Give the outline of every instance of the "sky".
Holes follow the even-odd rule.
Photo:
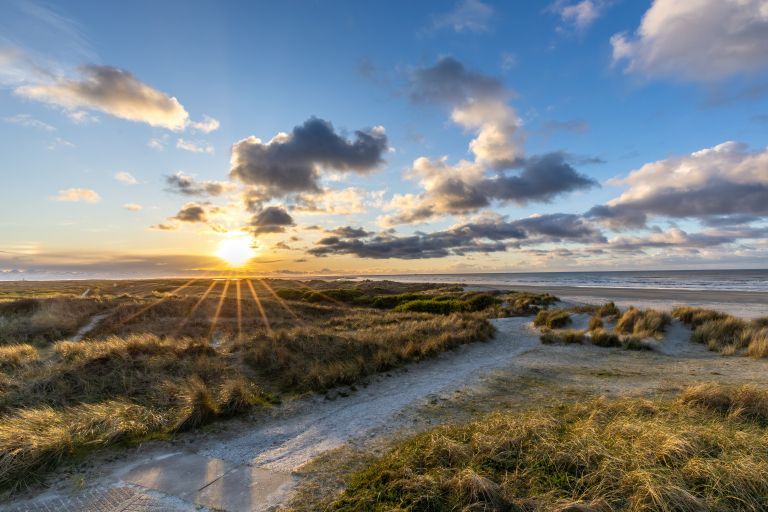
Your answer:
[[[360,2],[350,1],[220,2],[42,2],[7,0],[0,4],[0,205],[0,279],[185,276],[234,271],[261,274],[366,274],[723,268],[764,268],[768,251],[768,0],[620,0]]]

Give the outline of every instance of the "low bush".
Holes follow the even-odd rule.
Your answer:
[[[558,301],[558,298],[547,293],[541,294],[526,292],[513,292],[502,298],[508,302],[508,313],[512,315],[527,315],[535,313],[542,309],[546,309]]]

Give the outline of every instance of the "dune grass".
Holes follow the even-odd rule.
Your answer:
[[[13,300],[2,303],[2,319],[10,318],[20,327],[14,333],[38,332],[35,322],[45,320],[46,337],[19,336],[36,342],[41,348],[25,343],[0,345],[0,488],[13,489],[38,481],[50,468],[104,446],[137,442],[197,428],[209,422],[271,405],[282,398],[359,382],[368,375],[433,356],[462,344],[488,339],[494,333],[487,314],[470,310],[494,309],[497,303],[494,293],[464,293],[454,288],[391,283],[324,282],[309,284],[268,280],[253,287],[259,301],[253,298],[246,283],[240,283],[241,297],[236,296],[237,283],[217,282],[207,297],[210,280],[179,289],[185,282],[121,283],[117,290],[102,284],[111,294],[85,298],[68,296]],[[441,314],[374,308],[375,297],[410,294],[428,295],[437,302],[461,302],[460,311]],[[63,333],[71,333],[88,320],[83,314],[100,312],[107,308],[112,314],[82,341],[65,341]],[[275,298],[270,291],[294,285],[302,293],[299,301]],[[54,331],[48,319],[64,313],[74,315],[57,323]]]
[[[647,309],[643,310],[631,307],[618,318],[615,329],[617,333],[626,334],[630,334],[639,337],[653,337],[660,338],[663,334],[666,328],[671,322],[671,316],[665,312],[661,312],[651,309]]]
[[[732,355],[744,352],[748,355],[755,358],[763,358],[768,357],[768,318],[758,318],[751,321],[747,321],[724,313],[706,309],[682,306],[672,309],[672,315],[692,328],[691,341],[703,344],[713,351],[719,352],[725,355]]]
[[[572,322],[569,311],[562,309],[554,309],[552,310],[543,310],[538,313],[534,319],[534,326],[541,327],[545,327],[551,329],[560,329],[568,325]]]
[[[758,511],[768,509],[768,437],[763,416],[768,394],[753,388],[730,389],[708,386],[686,390],[679,400],[597,399],[555,407],[493,414],[471,423],[440,427],[405,441],[348,479],[346,491],[321,507],[337,511],[432,510],[550,510],[593,511],[628,510],[692,511],[711,510]]]

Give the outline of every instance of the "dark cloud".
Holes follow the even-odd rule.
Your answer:
[[[631,228],[644,226],[649,215],[655,215],[676,218],[699,218],[705,221],[710,218],[716,219],[725,216],[740,216],[759,217],[768,215],[768,184],[758,183],[735,183],[714,179],[698,187],[684,190],[676,189],[658,189],[650,196],[636,200],[623,202],[612,205],[599,205],[588,211],[586,215],[593,218],[606,220],[615,228]]]
[[[285,232],[286,227],[295,225],[293,218],[284,208],[275,206],[269,206],[253,216],[250,225],[254,234],[273,233],[280,233]]]
[[[364,173],[372,171],[383,162],[382,156],[388,149],[388,139],[381,128],[356,131],[354,140],[349,140],[337,134],[330,122],[313,117],[300,126],[295,127],[291,134],[280,134],[265,144],[253,136],[233,144],[230,176],[247,184],[257,186],[268,196],[277,197],[300,192],[321,192],[318,182],[321,168]]]
[[[487,181],[483,186],[488,197],[504,201],[509,201],[524,205],[531,201],[549,202],[559,195],[579,190],[588,189],[599,185],[595,180],[577,172],[566,160],[566,154],[555,152],[543,155],[531,157],[523,161],[521,166],[522,170],[519,175],[500,175]]]
[[[361,228],[354,228],[350,226],[342,226],[328,231],[328,233],[337,235],[343,238],[363,238],[373,234]]]
[[[409,96],[413,102],[420,103],[435,103],[451,105],[463,104],[471,99],[505,98],[509,94],[501,81],[495,78],[467,70],[461,62],[452,57],[443,57],[433,66],[414,70],[411,75]]]
[[[694,152],[688,155],[672,157],[644,165],[617,182],[630,187],[608,204],[595,206],[587,212],[587,216],[604,221],[616,229],[642,227],[651,216],[674,218],[694,218],[706,223],[713,218],[715,223],[724,218],[754,217],[764,217],[768,215],[768,150],[750,151],[745,144],[730,141]]]
[[[393,224],[423,221],[442,214],[465,214],[487,207],[494,201],[524,205],[533,202],[550,202],[560,195],[599,186],[596,181],[578,172],[567,162],[567,154],[556,152],[519,160],[513,166],[521,171],[516,174],[501,172],[490,175],[480,172],[468,172],[462,169],[448,167],[443,164],[422,160],[416,162],[415,173],[421,176],[427,186],[426,191],[410,201],[400,200],[399,212],[386,220]]]
[[[179,221],[192,223],[205,222],[207,221],[207,213],[205,207],[202,205],[191,203],[186,205],[172,218]]]
[[[323,238],[308,252],[316,256],[325,256],[333,254],[349,254],[365,258],[386,259],[390,258],[407,259],[435,258],[479,252],[483,253],[505,251],[511,246],[517,247],[524,242],[537,243],[563,241],[586,243],[606,242],[601,233],[578,216],[569,214],[552,214],[511,221],[494,221],[464,224],[447,230],[430,233],[419,233],[410,236],[398,237],[389,233],[374,235],[365,239],[334,236]]]
[[[219,196],[231,187],[226,182],[210,181],[198,181],[180,171],[175,174],[166,176],[165,178],[167,186],[166,191],[191,196]]]

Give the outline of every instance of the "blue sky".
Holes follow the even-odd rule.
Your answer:
[[[4,2],[0,8],[0,133],[3,217],[0,223],[0,267],[7,277],[190,274],[215,269],[222,261],[214,256],[222,240],[235,238],[254,247],[253,272],[346,272],[483,271],[760,266],[766,256],[765,217],[768,213],[768,173],[765,135],[768,131],[768,7],[765,1],[697,0],[681,7],[670,0],[648,2],[593,0],[542,2],[498,2],[467,0],[456,2],[45,2]],[[315,117],[326,122],[306,127],[313,136],[269,142],[278,132],[288,133]],[[494,146],[472,151],[469,145],[490,136]],[[363,228],[365,235],[345,236],[336,227]],[[181,172],[187,193],[168,178]],[[243,162],[242,173],[233,173],[235,155]],[[293,172],[312,174],[301,185]],[[633,182],[621,179],[644,168]],[[260,199],[247,204],[244,194]]]

